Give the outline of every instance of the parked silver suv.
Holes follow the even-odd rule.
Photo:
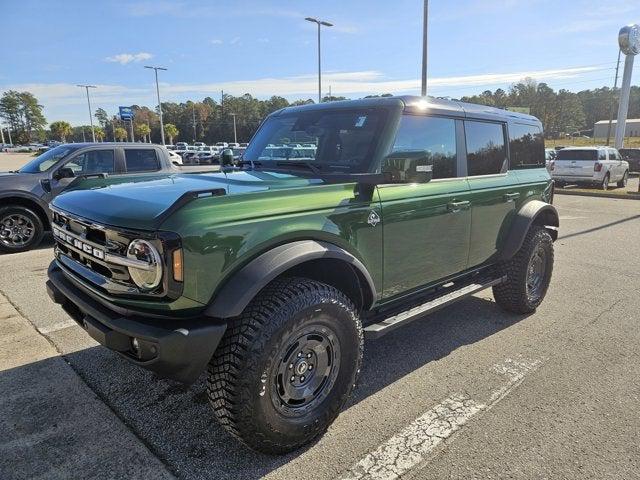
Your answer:
[[[567,183],[596,185],[604,190],[608,189],[611,183],[615,183],[621,188],[626,186],[629,173],[629,163],[623,159],[619,152],[614,148],[603,146],[593,147],[569,147],[558,151],[551,174],[557,185],[562,186]]]

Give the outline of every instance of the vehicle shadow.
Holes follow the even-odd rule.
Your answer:
[[[93,347],[64,355],[72,367],[97,394],[146,444],[179,478],[258,479],[293,460],[304,450],[283,456],[269,456],[256,453],[243,446],[224,431],[217,423],[208,404],[204,375],[192,386],[186,387],[171,381],[160,379],[150,373],[131,365],[103,347]],[[413,371],[449,354],[462,346],[473,344],[526,318],[504,313],[491,301],[474,296],[396,331],[377,341],[368,342],[365,347],[365,360],[358,387],[346,408],[350,408]],[[75,326],[79,335],[85,333]]]

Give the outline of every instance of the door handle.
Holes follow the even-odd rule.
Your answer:
[[[516,192],[512,193],[508,193],[503,196],[505,202],[511,202],[519,198],[520,197],[520,193]]]
[[[448,211],[453,212],[457,212],[463,209],[467,209],[470,205],[470,201],[460,201],[458,202],[451,202],[447,204],[447,207]]]

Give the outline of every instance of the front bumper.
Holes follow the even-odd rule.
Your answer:
[[[99,303],[86,292],[74,285],[54,260],[50,265],[48,272],[47,291],[51,299],[58,304],[97,342],[118,353],[130,362],[154,372],[163,377],[170,378],[188,384],[193,383],[206,367],[226,330],[226,324],[211,318],[185,319],[151,319],[140,316],[124,316]]]

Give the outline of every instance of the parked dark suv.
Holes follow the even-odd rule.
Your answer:
[[[635,172],[640,172],[640,148],[620,148],[619,152],[624,160],[625,160],[629,163],[629,167],[630,171]]]
[[[166,149],[158,145],[127,143],[80,143],[60,145],[47,151],[16,171],[0,172],[0,251],[10,253],[24,251],[34,248],[39,244],[45,231],[50,228],[50,211],[48,207],[49,202],[60,193],[78,184],[80,179],[95,176],[122,176],[190,172],[189,168],[179,167],[173,164]],[[190,171],[201,171],[202,167]]]

